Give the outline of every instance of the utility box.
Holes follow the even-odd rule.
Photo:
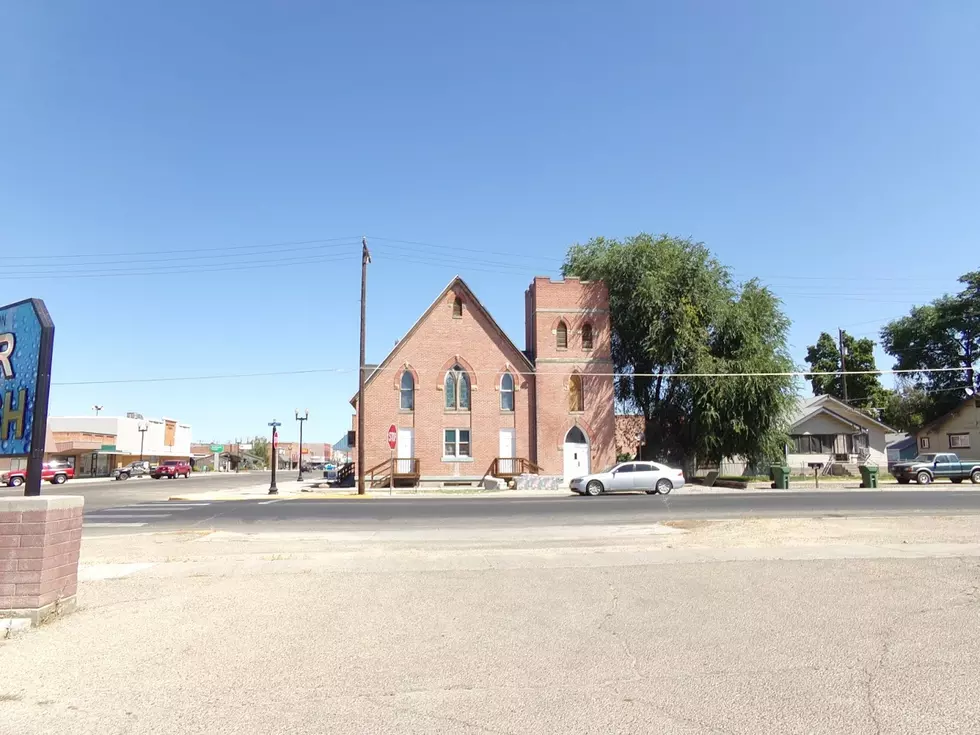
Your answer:
[[[770,474],[773,481],[772,488],[779,489],[789,489],[790,468],[787,466],[772,465],[770,469]]]
[[[879,488],[878,477],[878,467],[874,466],[862,466],[859,468],[862,478],[861,488]]]

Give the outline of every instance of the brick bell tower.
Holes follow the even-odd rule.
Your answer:
[[[566,481],[574,476],[603,469],[615,462],[615,433],[613,371],[608,290],[601,281],[580,281],[577,277],[554,281],[546,277],[535,277],[525,294],[527,354],[535,366],[532,415],[533,425],[531,434],[532,458],[541,468],[541,474],[562,476]]]

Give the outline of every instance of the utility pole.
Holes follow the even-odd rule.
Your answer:
[[[846,350],[844,340],[845,332],[839,328],[839,346],[841,362],[841,373],[843,396],[844,403],[848,403],[848,394],[846,369]]]
[[[299,443],[298,466],[298,474],[297,481],[303,481],[302,455],[303,447],[303,428],[304,422],[308,420],[309,416],[309,412],[307,408],[304,416],[300,416],[298,409],[295,409],[295,417],[299,424]]]
[[[268,495],[275,495],[279,493],[276,482],[278,459],[277,461],[278,441],[278,436],[277,427],[282,424],[274,419],[269,425],[272,429],[272,446],[270,455],[273,459],[272,464],[272,474],[270,487],[268,491]]]
[[[148,429],[148,424],[145,422],[140,422],[138,425],[138,431],[140,432],[141,436],[140,458],[140,462],[144,461],[143,460],[144,444],[145,434]]]
[[[365,495],[365,411],[364,400],[366,349],[366,297],[367,265],[371,262],[371,258],[365,236],[362,241],[361,291],[360,310],[360,346],[357,409],[357,430],[355,438],[357,449],[357,460],[356,464],[358,495]]]

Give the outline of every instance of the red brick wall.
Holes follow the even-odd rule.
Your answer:
[[[528,333],[533,335],[532,350],[536,364],[535,413],[536,417],[537,459],[543,474],[562,474],[564,437],[571,427],[577,425],[584,431],[590,442],[591,468],[596,471],[615,462],[614,401],[607,288],[600,282],[584,282],[571,278],[556,283],[545,277],[537,277],[531,285],[526,296]],[[573,370],[581,373],[584,396],[584,411],[574,413],[569,410],[568,381]],[[559,320],[564,320],[568,330],[567,349],[558,349],[556,335]],[[588,321],[593,327],[593,349],[585,350],[582,344],[582,328]]]
[[[533,376],[517,374],[529,371],[520,354],[472,302],[464,287],[459,287],[446,294],[412,334],[402,340],[385,369],[376,373],[366,388],[366,416],[364,441],[366,469],[389,459],[387,432],[389,425],[415,429],[415,455],[420,461],[420,472],[423,477],[481,477],[499,452],[499,431],[503,428],[516,428],[516,457],[531,458],[529,390]],[[471,382],[471,411],[446,411],[443,385],[446,372],[457,359],[466,368]],[[443,462],[443,432],[445,428],[470,429],[472,462]],[[509,368],[515,378],[515,411],[501,412],[499,386],[502,371]],[[415,376],[415,411],[400,410],[400,378],[407,365]],[[453,318],[453,300],[458,295],[463,301],[462,318]]]
[[[643,415],[629,415],[619,415],[615,416],[616,434],[616,454],[628,454],[631,458],[636,456],[638,443],[636,435],[645,433],[645,419]]]
[[[59,600],[76,595],[78,564],[82,525],[82,498],[0,498],[0,610],[36,610]]]

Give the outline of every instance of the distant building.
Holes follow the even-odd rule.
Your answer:
[[[964,458],[980,458],[980,395],[972,395],[965,399],[954,409],[918,430],[915,435],[918,453],[953,452]]]

